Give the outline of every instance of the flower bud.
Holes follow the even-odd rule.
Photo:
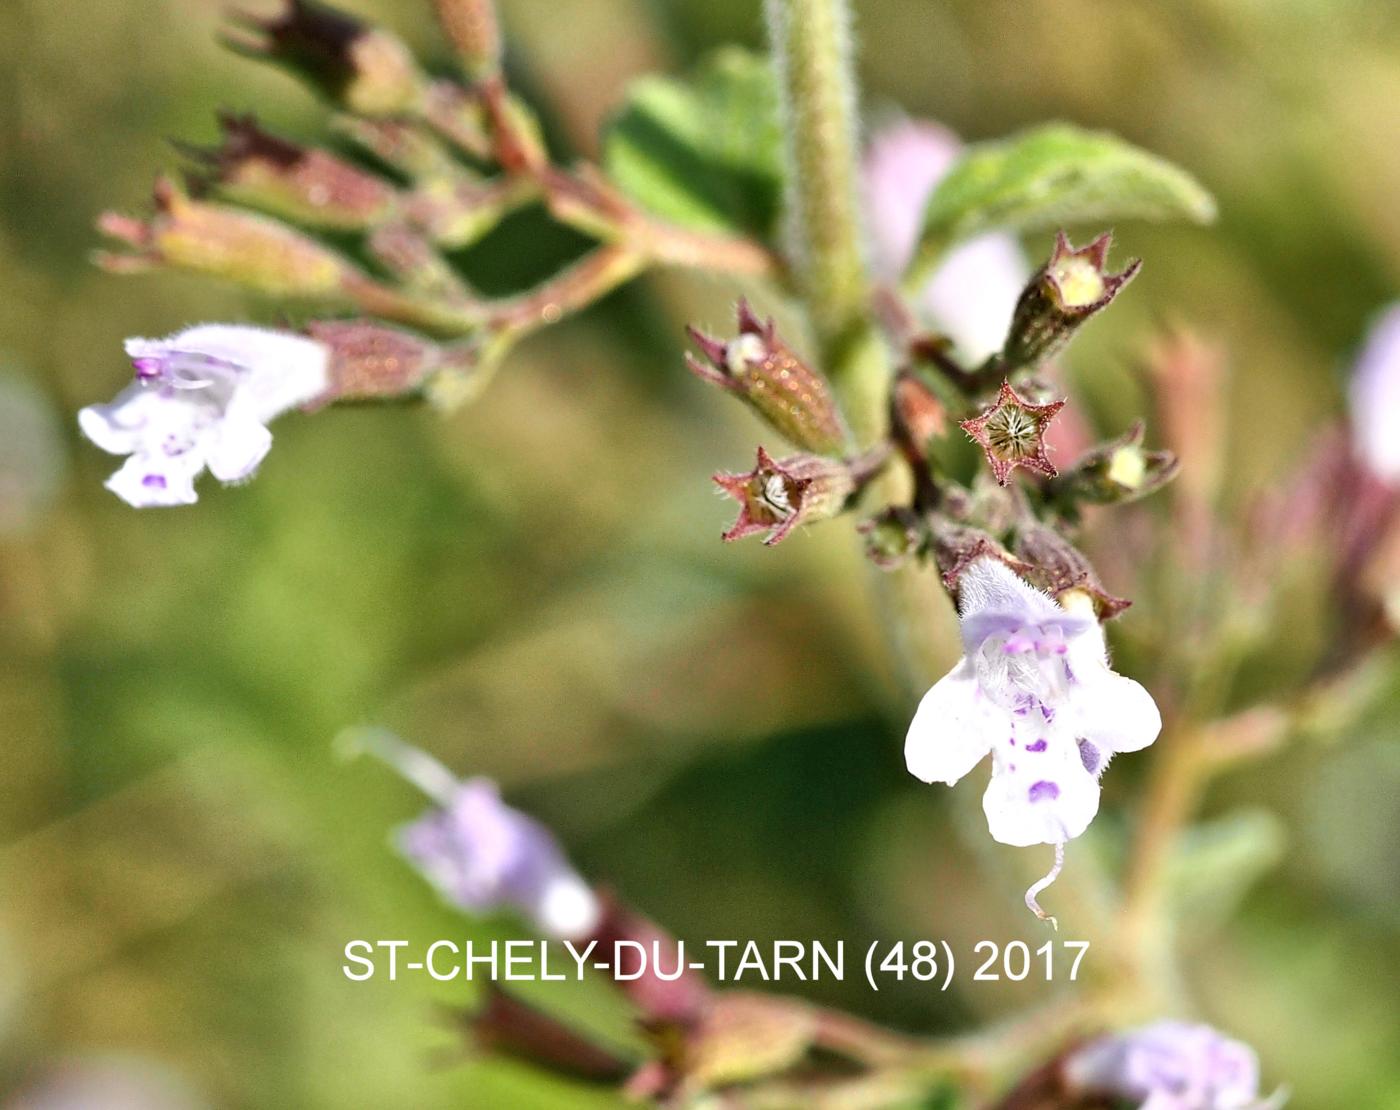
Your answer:
[[[800,448],[822,454],[840,453],[849,436],[826,379],[803,363],[777,335],[773,321],[760,322],[742,299],[738,306],[739,334],[727,343],[711,337],[690,326],[687,331],[708,361],[708,365],[687,353],[687,365],[699,378],[717,385],[744,399],[777,431]]]
[[[1179,462],[1171,451],[1148,451],[1143,449],[1144,425],[1138,420],[1123,436],[1095,447],[1083,456],[1058,480],[1059,494],[1074,503],[1119,504],[1137,500],[1163,487],[1178,475]]]
[[[409,332],[362,320],[312,321],[307,327],[307,333],[330,351],[329,373],[330,387],[323,401],[372,399],[407,395],[419,391],[428,380],[442,374],[469,375],[475,368],[475,351],[470,347],[440,345]]]
[[[351,15],[308,0],[283,0],[283,10],[275,17],[263,19],[235,12],[238,29],[224,38],[234,50],[285,65],[328,98],[363,116],[381,117],[409,111],[419,103],[426,83],[406,45],[384,30],[366,25]]]
[[[721,472],[712,479],[726,493],[738,500],[741,507],[737,521],[722,537],[727,543],[758,532],[769,531],[763,542],[772,546],[787,537],[797,526],[832,517],[843,511],[860,491],[882,468],[889,452],[882,447],[854,460],[837,460],[801,453],[776,462],[762,447],[758,447],[756,468],[743,474]]]
[[[487,76],[499,70],[502,48],[499,24],[493,0],[434,0],[434,5],[441,25],[469,76],[476,78]]]
[[[1007,381],[1003,381],[996,402],[978,416],[961,422],[961,426],[973,440],[981,446],[987,461],[999,485],[1006,486],[1012,472],[1019,467],[1053,477],[1058,473],[1049,460],[1045,440],[1046,428],[1055,415],[1066,403],[1062,400],[1036,405],[1020,397]]]
[[[1078,592],[1087,596],[1098,619],[1104,621],[1115,617],[1131,605],[1131,601],[1111,595],[1105,590],[1088,558],[1068,541],[1051,528],[1038,522],[1019,528],[1015,544],[1015,554],[1030,568],[1024,576],[1035,585],[1045,590],[1068,608],[1068,595]]]
[[[1050,358],[1063,348],[1081,325],[1108,305],[1140,269],[1141,261],[1134,258],[1119,274],[1109,274],[1106,269],[1107,254],[1111,243],[1111,233],[1104,233],[1083,248],[1074,249],[1063,232],[1058,232],[1050,261],[1031,278],[1016,305],[1010,330],[1002,352],[1002,362],[1007,369],[1034,367]]]
[[[865,554],[881,570],[896,569],[921,552],[928,541],[927,530],[916,513],[907,507],[890,506],[880,513],[861,522],[857,530],[865,539]]]
[[[99,229],[137,250],[128,254],[99,254],[98,261],[112,271],[132,272],[167,265],[223,278],[275,296],[323,297],[337,292],[354,269],[337,254],[275,220],[224,206],[192,200],[164,177],[156,182],[154,197],[157,212],[148,222],[107,212],[99,220]]]
[[[391,214],[396,204],[396,191],[389,183],[327,152],[300,146],[262,131],[252,116],[221,115],[223,142],[218,148],[206,151],[189,148],[189,152],[201,162],[208,172],[193,179],[201,191],[212,189],[226,199],[263,210],[298,223],[338,230],[359,230],[378,224]]]

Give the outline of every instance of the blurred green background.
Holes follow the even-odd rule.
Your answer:
[[[747,465],[758,425],[682,372],[681,323],[723,326],[733,287],[690,275],[652,277],[522,347],[480,402],[448,418],[408,405],[287,417],[261,475],[245,490],[203,483],[197,508],[135,513],[100,487],[114,460],[78,440],[74,412],[115,392],[129,374],[119,343],[205,320],[277,321],[277,309],[205,282],[164,275],[121,281],[88,265],[100,209],[141,210],[155,169],[175,163],[167,138],[213,142],[216,108],[256,109],[267,124],[310,139],[325,113],[299,85],[216,47],[216,0],[5,0],[0,12],[0,735],[0,1091],[5,1099],[95,1062],[160,1086],[172,1106],[610,1106],[611,1097],[467,1055],[452,1021],[465,987],[344,980],[340,952],[349,938],[514,935],[510,922],[472,925],[450,912],[387,850],[387,833],[423,803],[378,766],[338,762],[329,741],[345,725],[382,721],[460,770],[497,775],[511,798],[555,826],[579,865],[686,938],[945,938],[967,953],[977,939],[1041,938],[1021,904],[1012,851],[954,832],[957,801],[906,776],[900,752],[905,714],[846,528],[827,526],[774,550],[716,542],[730,514],[711,494],[710,472]],[[1144,275],[1073,350],[1074,370],[1105,430],[1117,431],[1145,405],[1137,374],[1152,335],[1175,322],[1225,345],[1231,367],[1228,490],[1237,503],[1296,459],[1309,432],[1339,412],[1344,370],[1369,318],[1400,286],[1400,8],[1357,0],[1194,0],[1110,5],[1090,0],[882,0],[858,4],[862,66],[872,119],[897,103],[978,139],[1053,117],[1111,129],[1193,170],[1219,197],[1223,218],[1215,229],[1120,227],[1117,252],[1145,257]],[[1269,1081],[1289,1081],[1299,1108],[1400,1106],[1395,963],[1400,957],[1400,729],[1392,697],[1342,744],[1293,748],[1215,789],[1211,813],[1261,806],[1281,817],[1280,858],[1236,907],[1188,937],[1191,978],[1211,1019],[1260,1049]],[[563,149],[586,152],[633,74],[683,68],[726,40],[761,45],[759,6],[749,0],[506,0],[511,65]],[[911,1031],[961,1030],[1049,995],[1033,983],[871,991],[856,981],[793,988]],[[427,4],[358,0],[352,10],[382,20],[446,69]],[[624,1012],[601,987],[533,992],[625,1037]],[[1110,835],[1143,778],[1127,759],[1107,780],[1105,825]],[[558,248],[528,224],[503,232],[513,267]]]

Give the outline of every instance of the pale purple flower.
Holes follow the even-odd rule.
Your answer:
[[[1098,810],[1100,777],[1114,753],[1138,750],[1154,742],[1162,724],[1155,702],[1141,685],[1110,670],[1103,633],[1086,596],[1082,610],[1068,611],[992,557],[976,560],[960,577],[962,660],[923,697],[906,736],[905,755],[909,771],[924,782],[956,783],[991,753],[994,771],[982,803],[993,838],[1008,845],[1062,844],[1084,832]],[[1039,885],[1028,894],[1028,904],[1039,913],[1032,897]]]
[[[1354,446],[1362,464],[1376,477],[1389,484],[1400,484],[1400,304],[1388,309],[1373,326],[1352,372],[1349,395]]]
[[[436,759],[380,730],[356,730],[341,740],[346,748],[378,755],[437,803],[418,820],[400,828],[395,835],[395,845],[451,906],[477,914],[508,908],[519,913],[543,935],[562,940],[587,938],[598,927],[602,912],[598,897],[570,864],[556,840],[542,823],[504,803],[496,784],[485,776],[459,781]]]
[[[871,140],[864,161],[863,176],[873,261],[877,273],[887,280],[896,281],[909,263],[917,241],[928,197],[962,152],[963,144],[951,131],[933,122],[901,120],[880,130]],[[953,249],[916,298],[917,307],[952,338],[958,350],[969,362],[977,362],[1002,348],[1014,306],[1031,273],[1015,238],[998,232],[974,237]]]
[[[1282,1093],[1263,1099],[1259,1093],[1259,1068],[1255,1052],[1245,1044],[1228,1038],[1206,1024],[1163,1021],[1137,1029],[1101,1038],[1077,1050],[1064,1062],[1064,1080],[1075,1094],[1136,1100],[1143,1110],[1261,1110],[1282,1105]]]
[[[127,339],[126,350],[135,370],[135,381],[108,404],[87,406],[79,412],[79,424],[86,437],[103,450],[129,458],[108,480],[105,486],[135,508],[195,503],[195,479],[206,467],[218,480],[231,484],[251,478],[270,447],[272,438],[267,426],[274,418],[323,394],[328,387],[328,352],[322,344],[292,333],[239,325],[212,324],[195,326],[164,339]]]

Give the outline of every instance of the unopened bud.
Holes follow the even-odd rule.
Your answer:
[[[1140,269],[1140,260],[1132,260],[1123,271],[1112,275],[1105,269],[1112,233],[1104,233],[1083,248],[1074,249],[1064,234],[1059,232],[1050,260],[1031,279],[1017,303],[1008,337],[1002,353],[1002,363],[1009,370],[1036,366],[1053,356],[1066,345],[1080,326],[1107,306]]]
[[[439,20],[447,37],[454,47],[467,73],[475,79],[495,73],[500,68],[501,40],[499,24],[493,0],[433,0]]]
[[[1172,451],[1146,451],[1142,446],[1144,427],[1139,420],[1123,436],[1095,447],[1079,459],[1060,479],[1057,494],[1073,503],[1110,504],[1131,502],[1158,490],[1176,477],[1179,469],[1178,461]]]
[[[338,292],[353,268],[336,253],[275,220],[229,207],[192,200],[167,179],[159,179],[154,190],[155,215],[146,221],[106,212],[99,220],[99,230],[135,249],[129,253],[98,255],[98,261],[111,271],[134,272],[166,265],[223,278],[271,295],[295,297],[323,297]]]
[[[391,214],[396,204],[396,190],[384,180],[326,151],[302,147],[263,131],[251,116],[241,117],[225,114],[220,119],[224,142],[217,148],[209,151],[186,148],[208,171],[194,180],[201,189],[211,189],[227,199],[261,209],[295,222],[338,230],[360,230],[381,222]]]
[[[742,299],[738,306],[739,335],[727,342],[710,337],[692,327],[686,330],[705,356],[705,362],[687,353],[687,365],[701,379],[720,386],[746,401],[777,431],[800,448],[822,454],[838,454],[847,442],[848,433],[827,381],[801,361],[778,336],[773,321],[760,322]]]
[[[894,570],[922,552],[928,541],[927,531],[917,514],[907,507],[892,506],[862,522],[856,530],[865,538],[865,554],[879,569]]]
[[[385,30],[367,25],[349,14],[308,0],[285,0],[278,16],[262,19],[235,12],[236,27],[224,37],[234,50],[285,65],[328,98],[359,114],[378,118],[406,112],[420,103],[426,83],[406,45]]]
[[[1067,608],[1074,608],[1081,598],[1090,606],[1098,620],[1110,620],[1131,605],[1131,601],[1111,595],[1105,590],[1088,558],[1061,535],[1046,525],[1033,523],[1018,530],[1015,546],[1015,554],[1028,565],[1027,579],[1057,598]]]
[[[1019,467],[1053,477],[1058,473],[1049,459],[1045,439],[1046,427],[1065,403],[1062,399],[1037,405],[1021,397],[1007,381],[1003,381],[996,402],[976,417],[961,422],[961,426],[981,448],[999,485],[1006,486],[1014,469]]]
[[[475,351],[469,347],[440,345],[409,332],[362,320],[312,321],[307,327],[308,334],[330,350],[329,376],[330,385],[325,401],[375,399],[412,394],[424,388],[431,378],[446,374],[465,377],[476,368]]]
[[[787,537],[797,526],[836,516],[850,505],[861,490],[882,468],[889,452],[882,448],[854,460],[837,460],[803,453],[775,461],[762,447],[758,447],[756,467],[748,473],[718,473],[713,479],[720,488],[740,503],[740,513],[734,525],[721,537],[727,542],[760,532],[769,532],[763,542],[772,546]]]

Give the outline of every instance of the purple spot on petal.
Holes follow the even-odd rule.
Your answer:
[[[1044,800],[1053,800],[1059,797],[1060,789],[1056,783],[1046,780],[1040,780],[1031,785],[1028,791],[1028,800],[1032,803],[1037,803]]]
[[[1040,708],[1044,720],[1048,722],[1053,721],[1055,712],[1052,708],[1042,702]]]
[[[1046,738],[1041,738],[1031,744],[1027,745],[1025,750],[1029,752],[1040,752],[1045,751],[1048,745]]]
[[[162,368],[161,359],[154,357],[146,356],[133,359],[132,364],[135,371],[136,378],[141,381],[150,381],[160,376]]]
[[[167,480],[163,475],[157,474],[146,474],[142,480],[143,487],[162,489],[167,488]]]
[[[1091,774],[1097,773],[1101,762],[1101,753],[1095,745],[1082,739],[1079,743],[1079,752],[1082,764],[1087,772]]]

